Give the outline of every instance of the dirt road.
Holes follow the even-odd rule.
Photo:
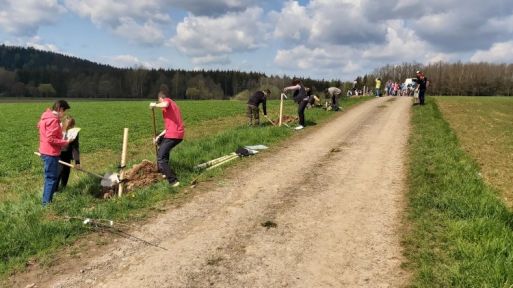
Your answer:
[[[399,267],[402,261],[400,241],[402,215],[404,211],[405,177],[405,150],[408,136],[411,99],[406,97],[387,97],[374,99],[351,109],[324,125],[300,131],[297,139],[283,143],[283,147],[236,166],[227,178],[207,193],[200,193],[179,207],[169,210],[131,234],[156,244],[157,247],[125,239],[106,247],[103,255],[90,259],[81,267],[63,270],[55,275],[45,276],[36,282],[37,287],[310,287],[398,287],[407,283],[408,274]]]

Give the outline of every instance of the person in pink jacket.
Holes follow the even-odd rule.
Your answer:
[[[52,202],[54,192],[56,191],[58,183],[59,161],[61,149],[69,144],[69,140],[64,140],[60,120],[63,116],[66,110],[70,109],[69,104],[64,100],[58,100],[53,105],[52,109],[49,108],[42,114],[37,126],[39,130],[39,152],[44,164],[44,176],[43,197],[42,202],[44,206]]]
[[[159,172],[163,173],[171,186],[177,188],[180,184],[175,173],[169,164],[171,150],[183,140],[185,131],[180,109],[176,103],[170,97],[169,92],[169,88],[164,84],[160,86],[160,91],[158,95],[159,103],[153,102],[148,106],[152,109],[157,108],[161,108],[165,127],[165,130],[153,140],[159,145],[157,159]]]

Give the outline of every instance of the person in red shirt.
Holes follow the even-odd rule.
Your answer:
[[[176,188],[180,184],[175,173],[169,164],[171,150],[183,140],[185,131],[183,122],[180,110],[178,106],[174,101],[170,99],[169,92],[169,88],[165,85],[161,85],[159,94],[158,95],[159,102],[157,103],[153,102],[149,105],[151,109],[158,108],[162,108],[165,130],[153,140],[159,144],[157,160],[159,172],[163,173],[171,186]]]
[[[69,104],[63,100],[57,100],[50,111],[50,107],[42,114],[37,126],[39,130],[39,152],[44,164],[44,180],[42,204],[45,206],[52,202],[54,192],[56,191],[58,183],[59,161],[61,150],[69,144],[69,140],[64,140],[60,120],[63,117],[66,110],[70,109]]]

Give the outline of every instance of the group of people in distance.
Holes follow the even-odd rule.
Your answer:
[[[293,100],[298,104],[298,111],[299,125],[294,128],[296,130],[301,130],[306,126],[305,119],[305,109],[316,101],[316,96],[311,94],[312,92],[310,88],[304,86],[303,82],[299,79],[295,78],[292,81],[291,86],[286,87],[281,91],[284,93],[291,91],[293,92]],[[247,104],[247,111],[248,125],[251,126],[260,124],[259,117],[259,106],[261,103],[264,117],[267,117],[267,108],[266,102],[272,92],[268,89],[261,91],[256,91],[253,95],[249,97]],[[325,90],[326,95],[331,98],[331,107],[333,111],[339,111],[339,98],[342,92],[342,90],[336,87],[330,87]]]
[[[416,78],[413,80],[415,84],[414,93],[418,93],[419,105],[425,105],[425,92],[429,85],[429,82],[425,75],[422,71],[418,70],[416,73]],[[387,83],[386,92],[387,95],[391,95],[396,96],[399,94],[395,93],[391,93],[391,91],[395,90],[396,92],[400,89],[397,88],[398,83],[393,83],[390,79]],[[381,86],[382,82],[380,78],[375,78],[375,97],[382,97]],[[390,85],[396,85],[394,90],[392,90],[393,86],[388,86],[390,82]],[[408,93],[407,96],[411,96]]]

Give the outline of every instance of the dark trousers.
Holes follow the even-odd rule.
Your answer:
[[[182,139],[163,138],[163,139],[159,147],[158,153],[158,157],[157,162],[158,162],[159,172],[163,173],[166,177],[169,183],[173,183],[178,180],[175,173],[169,164],[170,153],[172,149],[182,141]]]
[[[425,101],[425,90],[419,90],[419,101],[420,105],[424,105]]]
[[[256,124],[254,125],[259,125],[259,108],[256,106],[248,104],[247,107],[247,112],[246,114],[248,118],[248,124],[251,125]]]
[[[302,100],[302,101],[298,103],[298,108],[299,124],[303,126],[305,126],[305,119],[304,112],[307,106],[308,102],[307,100]]]
[[[59,165],[59,174],[57,182],[57,185],[63,188],[67,186],[68,181],[70,173],[70,167],[60,164]],[[60,156],[60,160],[67,163],[71,163],[72,158],[72,153],[62,152]]]
[[[338,111],[339,109],[339,95],[332,95],[332,110],[334,111]]]

